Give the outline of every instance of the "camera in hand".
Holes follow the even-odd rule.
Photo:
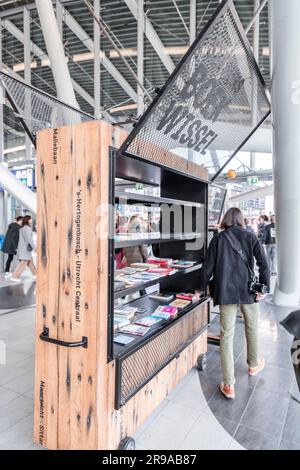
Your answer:
[[[269,291],[268,286],[258,282],[256,278],[255,280],[251,281],[249,285],[249,291],[254,294],[259,293],[264,295],[268,293]]]

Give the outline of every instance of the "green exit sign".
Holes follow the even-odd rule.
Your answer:
[[[250,177],[248,178],[247,179],[247,184],[250,185],[256,185],[258,182],[258,177]]]
[[[135,185],[135,189],[138,190],[140,190],[144,189],[144,185],[140,183],[136,183]]]

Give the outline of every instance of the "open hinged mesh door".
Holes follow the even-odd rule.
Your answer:
[[[76,124],[80,122],[94,120],[92,116],[64,103],[48,94],[17,79],[1,71],[0,76],[1,83],[6,93],[8,99],[17,117],[34,144],[37,131],[47,128],[55,128],[67,125]]]
[[[195,161],[208,169],[213,181],[255,131],[264,121],[270,113],[270,102],[264,81],[254,57],[249,43],[235,9],[232,0],[224,0],[210,21],[194,42],[166,83],[121,147],[120,152],[164,164],[167,151],[188,159],[191,153],[196,154]],[[226,152],[218,152],[218,166],[213,163],[213,153],[220,150]]]

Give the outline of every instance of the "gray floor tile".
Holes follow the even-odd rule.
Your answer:
[[[32,390],[34,386],[34,369],[33,371],[32,367],[30,371],[28,370],[22,374],[10,381],[6,382],[5,383],[5,387],[10,390],[17,392],[22,395],[23,395]]]
[[[224,429],[233,437],[237,429],[238,425],[238,423],[235,423],[231,421],[227,420],[223,418],[217,417],[218,422],[219,422]]]
[[[246,411],[242,419],[241,424],[245,425],[274,436],[280,437],[289,401],[289,396],[272,392],[265,388],[259,383],[254,391]]]
[[[266,366],[263,371],[259,374],[260,378],[259,387],[263,387],[264,390],[268,390],[277,392],[283,394],[287,394],[291,392],[294,380],[294,375],[292,367],[288,369],[282,367],[274,366],[266,364]]]
[[[215,417],[210,413],[203,412],[191,429],[180,446],[180,450],[227,450],[231,442],[232,438],[223,428]]]
[[[234,439],[241,445],[248,450],[277,450],[279,443],[279,437],[275,437],[274,435],[264,433],[252,428],[246,426],[240,425],[237,430]]]
[[[183,406],[178,403],[169,402],[162,410],[159,416],[150,422],[149,426],[138,436],[138,440],[141,445],[151,450],[164,450],[168,449],[173,450],[177,449],[183,441],[189,431],[193,426],[200,414],[200,413],[193,409]]]
[[[148,450],[148,449],[140,444],[139,441],[136,441],[135,451],[136,450]]]
[[[34,388],[30,389],[29,391],[27,391],[23,394],[24,396],[33,400],[34,400],[35,389]]]
[[[218,417],[224,418],[230,421],[238,423],[241,419],[244,412],[247,406],[253,391],[253,387],[236,387],[236,396],[234,400],[229,400],[224,397],[219,390],[217,392],[209,403],[209,406],[212,412]]]
[[[16,364],[18,365],[12,365],[0,366],[0,385],[4,385],[18,379],[18,378],[27,374],[32,374],[34,367],[34,362],[31,357],[27,356],[21,361]]]
[[[284,440],[282,440],[279,447],[279,450],[292,450],[299,451],[300,449],[300,444],[298,444]]]
[[[25,397],[21,397],[16,398],[0,408],[0,433],[6,431],[11,427],[15,425],[22,420],[33,413],[34,405],[32,400]]]
[[[285,440],[299,444],[300,444],[300,404],[291,399],[289,405],[284,426],[282,438]]]
[[[24,450],[28,448],[33,445],[33,415],[30,415],[24,419],[0,434],[0,449],[7,450]]]
[[[168,398],[164,400],[163,400],[158,407],[154,410],[146,421],[138,428],[133,436],[135,440],[139,440],[139,436],[145,431],[147,430],[149,426],[156,418],[160,416],[164,408],[168,405],[169,401]]]
[[[19,394],[5,388],[4,387],[0,387],[0,408],[19,396]]]
[[[246,449],[238,443],[238,442],[233,439],[231,442],[229,447],[228,450],[235,451],[242,451]]]
[[[169,398],[173,402],[178,403],[196,410],[203,410],[207,406],[207,402],[202,392],[199,376],[197,373],[188,377],[188,380]]]

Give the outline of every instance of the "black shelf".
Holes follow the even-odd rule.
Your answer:
[[[141,337],[127,334],[120,331],[115,331],[114,336],[122,334],[135,339],[127,345],[120,345],[114,342],[114,349],[115,357],[120,358],[131,354],[138,349],[141,345],[146,343],[149,339],[153,337],[164,329],[172,325],[179,320],[186,314],[201,304],[207,301],[207,297],[203,297],[198,300],[193,302],[179,313],[175,319],[171,320],[163,320],[159,323],[151,327],[145,335]],[[155,309],[159,306],[167,304],[155,299],[149,298],[149,295],[146,295],[125,304],[134,307],[146,309],[146,312],[135,315],[131,322],[132,323],[154,313]],[[174,297],[177,293],[173,293]]]
[[[197,270],[201,269],[202,265],[203,264],[198,264],[188,268],[178,268],[178,271],[172,275],[164,276],[158,278],[129,288],[123,289],[114,293],[114,299],[117,299],[134,293],[151,286],[162,283],[163,282],[172,279],[177,278],[182,275],[188,274]]]
[[[119,200],[122,199],[126,199],[126,202],[140,202],[146,204],[163,204],[183,206],[196,207],[200,208],[204,205],[199,203],[189,201],[179,200],[161,197],[152,196],[121,191],[115,191],[115,199]]]
[[[122,248],[131,247],[145,244],[146,245],[158,243],[166,243],[182,241],[192,241],[197,238],[201,238],[205,237],[205,234],[199,233],[185,234],[179,235],[181,234],[172,235],[174,234],[168,234],[168,238],[157,237],[153,237],[153,233],[149,233],[149,237],[146,237],[146,234],[142,234],[141,238],[136,238],[136,234],[127,236],[119,236],[124,238],[124,240],[115,240],[114,244],[115,248]]]

